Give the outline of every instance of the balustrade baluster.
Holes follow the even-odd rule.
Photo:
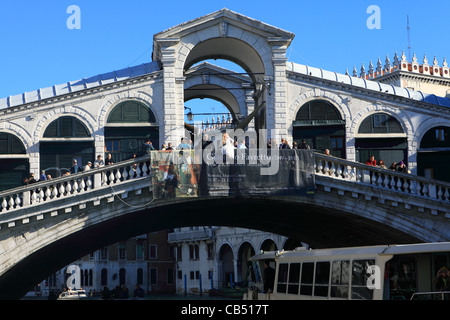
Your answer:
[[[116,177],[116,183],[120,182],[121,176],[121,174],[119,168],[116,172],[115,179]]]
[[[5,198],[3,198],[2,205],[1,205],[4,210],[7,210],[8,204]]]
[[[444,189],[446,189],[446,190],[444,194],[444,199],[445,201],[449,201],[450,199],[449,189],[448,187]]]
[[[109,174],[108,179],[109,183],[114,183],[114,181],[115,181],[113,172],[112,170]]]
[[[15,202],[14,201],[13,196],[10,196],[10,198],[8,202],[10,210],[11,209],[15,208],[14,207]]]
[[[18,193],[16,196],[15,202],[16,206],[16,208],[21,206],[22,202],[21,197]]]

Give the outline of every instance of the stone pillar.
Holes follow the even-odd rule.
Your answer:
[[[271,137],[276,139],[278,144],[284,136],[292,146],[292,137],[288,136],[287,113],[288,115],[286,79],[286,53],[289,41],[281,38],[274,38],[269,40],[269,43],[272,47],[273,76],[265,78],[266,83],[267,115],[267,128]]]
[[[246,83],[242,85],[245,90],[245,101],[247,109],[247,114],[244,114],[240,115],[244,118],[247,117],[254,111],[255,107],[255,101],[253,97],[254,91],[254,87],[250,84]],[[253,118],[248,125],[247,130],[255,131],[255,122]]]
[[[161,46],[161,61],[163,68],[163,115],[162,124],[164,137],[161,139],[163,144],[171,142],[175,148],[180,142],[182,136],[184,136],[184,77],[177,75],[180,73],[177,69],[176,47],[179,43],[179,39],[161,39],[159,42]]]

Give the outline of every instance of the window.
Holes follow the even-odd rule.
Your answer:
[[[20,140],[16,136],[6,133],[0,133],[0,154],[26,154],[26,151],[24,146]]]
[[[104,261],[108,259],[108,248],[102,248],[100,251],[100,260]]]
[[[119,271],[119,284],[122,285],[120,286],[125,285],[126,281],[126,270],[123,268],[122,267]]]
[[[403,129],[399,121],[393,117],[387,114],[383,113],[377,113],[369,116],[362,121],[359,129],[357,133],[364,134],[391,133],[404,133]]]
[[[43,136],[45,138],[75,138],[90,137],[89,132],[84,124],[76,118],[68,116],[64,116],[59,118],[51,123],[46,129]]]
[[[150,268],[150,284],[152,285],[156,285],[157,283],[157,269],[155,268]]]
[[[149,258],[154,259],[158,258],[157,257],[157,246],[155,245],[149,245]]]
[[[118,247],[119,253],[119,260],[126,260],[126,242],[121,242]]]
[[[439,128],[435,130],[436,134],[436,141],[439,142],[445,142],[447,137],[446,130],[445,128]]]
[[[373,116],[373,127],[376,128],[387,128],[387,115],[385,114],[376,114],[374,115]]]
[[[328,296],[330,269],[330,262],[318,262],[316,265],[315,283],[314,290],[314,296],[326,297]]]
[[[167,273],[167,281],[168,285],[173,285],[174,283],[174,269],[172,268],[168,268]]]
[[[341,116],[335,107],[330,103],[326,101],[322,100],[316,100],[309,102],[302,106],[298,112],[296,117],[296,121],[305,121],[316,120],[320,121],[327,120],[341,120]]]
[[[182,261],[182,248],[183,247],[179,246],[177,248],[177,261]]]
[[[189,245],[190,260],[198,260],[199,258],[199,245],[197,244],[193,245]]]
[[[288,271],[289,265],[286,263],[282,263],[284,264],[280,264],[278,272],[277,287],[277,292],[280,293],[286,293],[287,283],[288,275]]]
[[[136,244],[136,259],[139,260],[143,260],[144,258],[144,247],[143,242],[142,240],[138,240]]]
[[[314,264],[315,263],[312,262],[308,263],[303,263],[301,273],[301,281],[300,294],[302,295],[306,295],[311,296],[312,294],[313,281],[314,271]]]
[[[137,284],[142,286],[144,277],[143,273],[143,269],[142,268],[138,268],[137,271]]]
[[[348,298],[349,290],[350,263],[347,259],[343,261],[333,261],[332,265],[331,276],[331,291],[330,296],[337,298]]]
[[[116,140],[108,140],[110,141],[105,141],[105,152],[120,152],[120,141]]]
[[[106,270],[105,268],[101,270],[101,286],[106,286],[108,285],[107,280],[107,268]]]
[[[214,246],[213,243],[207,243],[207,255],[208,259],[213,259],[213,250]]]
[[[144,122],[155,123],[156,119],[152,111],[140,102],[134,101],[125,101],[116,106],[111,112],[108,118],[108,123],[135,123]]]
[[[352,264],[352,299],[369,299],[369,300],[373,299],[373,290],[367,287],[367,281],[371,274],[367,272],[368,267],[374,265],[376,260],[371,259],[369,260],[354,260]]]
[[[300,263],[291,263],[289,269],[289,273],[288,290],[288,294],[293,294],[297,295],[299,290],[300,269]]]

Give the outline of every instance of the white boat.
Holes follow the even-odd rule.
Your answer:
[[[82,289],[74,290],[73,290],[69,288],[69,290],[62,292],[59,296],[57,300],[80,300],[87,299],[86,291]]]
[[[426,243],[406,245],[398,245],[308,250],[301,248],[291,251],[264,252],[251,258],[252,268],[252,282],[249,286],[248,291],[244,296],[244,300],[316,300],[329,299],[348,300],[352,299],[385,300],[401,299],[406,300],[450,300],[450,291],[445,288],[439,288],[435,280],[442,275],[440,270],[444,269],[450,274],[447,267],[441,268],[450,264],[450,241],[439,243]]]

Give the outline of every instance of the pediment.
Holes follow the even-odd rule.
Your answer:
[[[220,10],[170,28],[154,35],[154,40],[165,39],[179,39],[189,34],[209,27],[213,25],[217,25],[223,22],[228,23],[240,28],[260,35],[267,38],[281,38],[291,42],[295,35],[295,34],[281,29],[232,11],[226,8]],[[223,35],[225,35],[226,31],[222,30]]]

